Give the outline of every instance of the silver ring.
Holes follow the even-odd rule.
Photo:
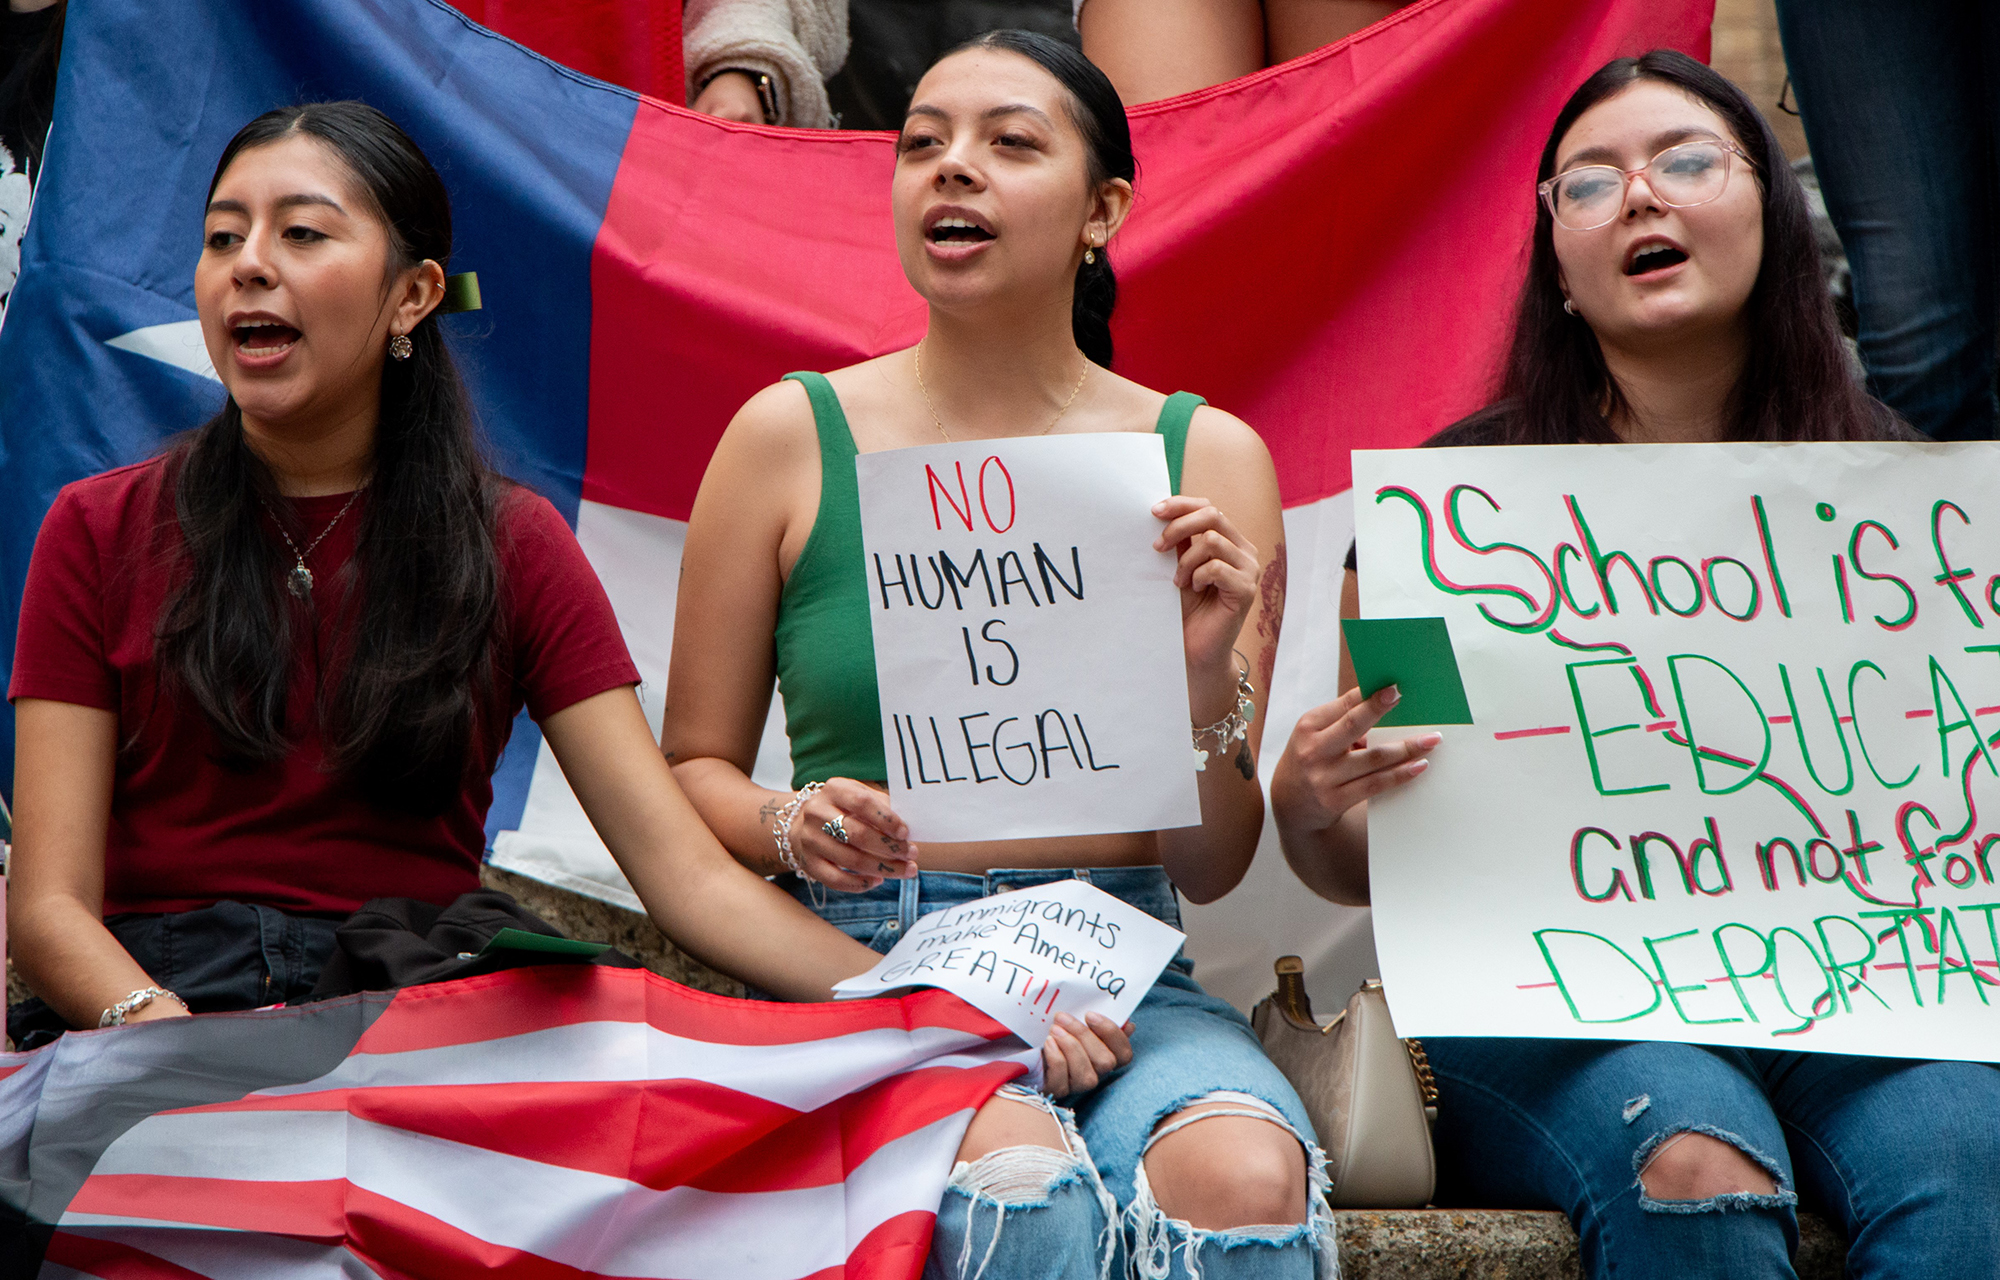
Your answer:
[[[845,815],[839,815],[822,825],[822,830],[829,836],[844,845],[849,844],[850,839],[844,828],[843,821]]]

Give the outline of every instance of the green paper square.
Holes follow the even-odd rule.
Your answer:
[[[1473,724],[1473,720],[1444,617],[1343,619],[1341,625],[1359,687],[1367,697],[1390,685],[1396,685],[1403,696],[1378,723],[1382,726]]]
[[[597,956],[610,949],[609,944],[588,942],[525,931],[509,927],[500,929],[479,952],[482,957],[500,951],[522,951],[587,958]]]

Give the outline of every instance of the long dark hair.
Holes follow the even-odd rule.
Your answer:
[[[42,38],[0,79],[0,127],[25,140],[26,154],[16,158],[22,172],[39,175],[45,139],[50,128],[68,0],[56,0]]]
[[[411,331],[412,357],[385,363],[371,479],[359,510],[356,554],[339,576],[339,639],[324,669],[338,678],[316,705],[328,768],[349,775],[368,799],[387,808],[427,815],[441,813],[463,784],[475,733],[494,740],[503,727],[491,703],[501,587],[493,527],[502,486],[482,458],[467,396],[434,312]],[[270,470],[245,441],[240,410],[232,398],[215,418],[177,442],[166,457],[183,562],[156,629],[163,688],[192,700],[214,728],[232,765],[275,762],[290,752],[286,696],[301,645],[315,642],[309,611],[302,626],[281,584],[289,558],[263,522],[291,518]],[[231,140],[218,162],[210,193],[238,154],[297,134],[313,138],[343,161],[389,230],[393,273],[429,259],[446,266],[453,246],[449,197],[441,178],[414,142],[390,118],[360,102],[333,102],[280,108],[251,121]],[[313,536],[293,525],[295,540]]]
[[[1003,29],[984,34],[948,52],[945,57],[967,49],[984,48],[1013,52],[1034,61],[1062,84],[1069,95],[1072,119],[1085,141],[1088,158],[1087,179],[1093,190],[1112,177],[1132,182],[1137,174],[1129,124],[1122,101],[1108,77],[1076,48],[1041,33],[1018,29]],[[1075,276],[1072,309],[1073,339],[1089,360],[1109,369],[1114,354],[1109,322],[1117,300],[1117,286],[1107,247],[1096,248],[1093,262],[1080,263]]]
[[[1540,159],[1537,181],[1553,176],[1560,143],[1581,114],[1642,79],[1672,85],[1716,112],[1748,155],[1763,194],[1763,251],[1760,269],[1746,306],[1750,349],[1729,410],[1728,439],[1758,441],[1876,438],[1893,429],[1889,415],[1869,398],[1851,369],[1822,273],[1805,195],[1764,117],[1731,81],[1676,50],[1657,50],[1607,63],[1577,89],[1557,116]],[[1538,200],[1529,264],[1501,388],[1504,405],[1495,426],[1513,443],[1609,442],[1618,439],[1609,422],[1625,404],[1589,325],[1564,311],[1550,211]]]

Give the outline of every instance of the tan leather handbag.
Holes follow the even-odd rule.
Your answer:
[[[1379,979],[1366,980],[1342,1012],[1323,1025],[1314,1018],[1304,986],[1302,960],[1287,955],[1275,962],[1277,990],[1254,1008],[1250,1020],[1267,1053],[1299,1093],[1327,1156],[1328,1202],[1336,1208],[1417,1208],[1429,1202],[1436,1182],[1430,1127],[1435,1118],[1438,1092],[1419,1042],[1397,1038]]]

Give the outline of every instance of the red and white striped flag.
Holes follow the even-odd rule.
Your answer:
[[[41,1052],[0,1058],[0,1197],[30,1223],[0,1261],[9,1276],[45,1246],[44,1277],[415,1279],[481,1273],[549,1280],[604,1276],[776,1280],[915,1277],[921,1272],[941,1194],[971,1114],[1003,1083],[1025,1072],[1032,1052],[986,1016],[944,992],[823,1005],[765,1005],[697,993],[640,970],[580,966],[528,969],[322,1004],[69,1035]]]

